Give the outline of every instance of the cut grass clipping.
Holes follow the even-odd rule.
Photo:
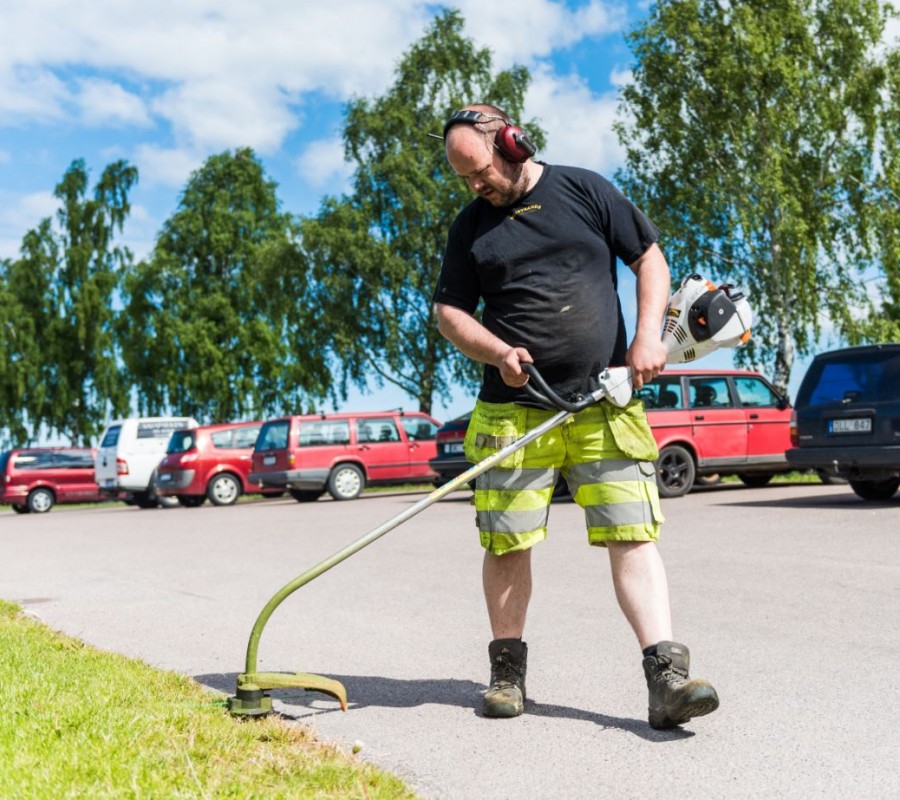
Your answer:
[[[54,633],[10,603],[0,600],[0,797],[6,798],[255,798],[415,798],[399,779],[333,747],[316,741],[308,730],[275,717],[244,721],[231,717],[224,708],[224,699],[183,676],[153,668],[139,661],[97,650],[73,638]]]

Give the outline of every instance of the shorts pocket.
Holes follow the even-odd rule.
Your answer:
[[[522,437],[526,431],[527,409],[516,404],[495,404],[478,401],[471,417],[465,439],[464,447],[466,458],[473,463],[479,462]],[[514,469],[522,466],[524,456],[524,448],[520,448],[494,466],[506,469]]]
[[[622,409],[606,401],[600,404],[604,411],[610,430],[618,448],[626,457],[641,461],[655,461],[659,455],[658,449],[646,416],[642,401],[634,398]]]

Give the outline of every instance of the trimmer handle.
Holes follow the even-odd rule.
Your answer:
[[[546,382],[533,364],[523,363],[521,368],[531,379],[522,387],[530,396],[544,407],[559,410],[576,413],[596,403],[600,399],[591,395],[574,402],[563,400]],[[533,387],[532,383],[536,384],[538,388]]]

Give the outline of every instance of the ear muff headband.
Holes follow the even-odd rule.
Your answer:
[[[514,163],[522,163],[536,153],[536,148],[526,133],[520,128],[507,122],[503,117],[489,114],[475,110],[462,110],[454,113],[444,125],[443,134],[445,139],[450,128],[456,124],[464,124],[473,125],[490,120],[497,119],[501,120],[506,124],[497,131],[494,141],[495,146],[504,158]]]

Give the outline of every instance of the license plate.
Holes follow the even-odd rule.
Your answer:
[[[453,443],[445,445],[445,449],[447,453],[460,454],[464,452],[464,443]]]
[[[172,481],[172,475],[169,473],[163,473],[159,475],[159,482],[160,484]]]
[[[834,434],[870,433],[872,429],[872,418],[842,418],[840,419],[834,419],[829,422],[829,431]]]
[[[276,462],[276,456],[272,455],[263,457],[263,464],[266,466],[273,466]]]

